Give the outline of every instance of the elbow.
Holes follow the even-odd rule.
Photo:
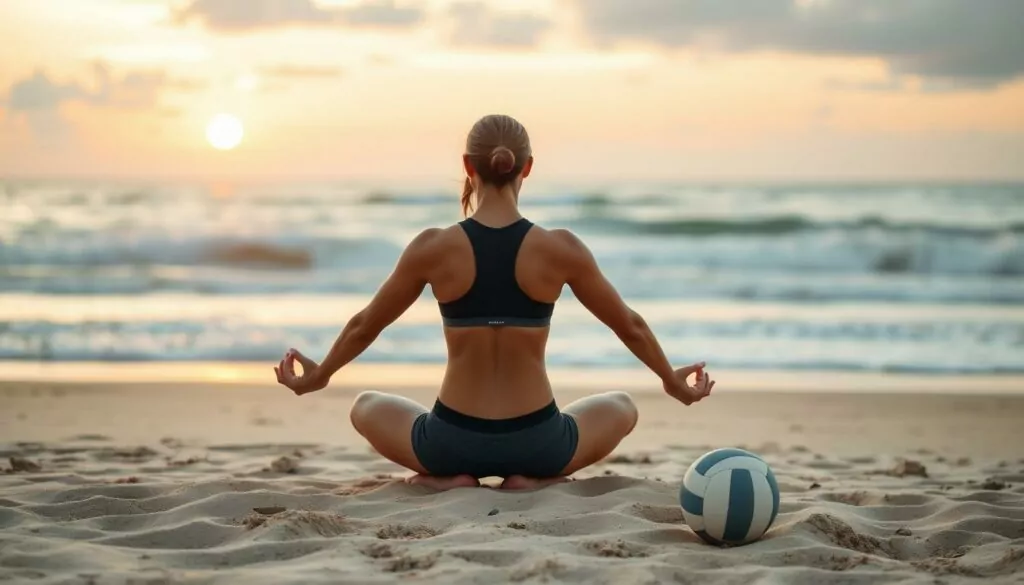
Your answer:
[[[627,342],[641,340],[647,338],[648,327],[646,321],[635,311],[629,310],[620,327],[618,333],[620,339]]]
[[[380,329],[375,327],[370,318],[364,313],[358,313],[349,320],[346,329],[346,336],[353,342],[369,344],[377,338],[380,333]]]

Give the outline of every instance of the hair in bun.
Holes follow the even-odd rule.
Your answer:
[[[515,165],[516,160],[515,155],[510,149],[504,146],[498,146],[492,151],[490,159],[490,166],[494,171],[500,175],[505,175],[511,172]]]
[[[528,134],[522,124],[510,116],[496,114],[485,116],[476,122],[469,132],[466,141],[465,155],[475,171],[479,180],[484,184],[501,187],[516,181],[533,155]],[[473,204],[474,186],[468,176],[465,181],[461,201],[464,213],[468,215]]]

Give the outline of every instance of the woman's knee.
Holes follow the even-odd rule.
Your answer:
[[[607,397],[615,406],[623,422],[625,434],[629,434],[635,427],[638,421],[638,410],[632,398],[628,393],[621,391],[608,392]]]
[[[350,420],[356,430],[361,432],[361,426],[363,422],[370,419],[370,414],[374,407],[379,401],[382,393],[375,391],[364,391],[356,396],[350,410]]]

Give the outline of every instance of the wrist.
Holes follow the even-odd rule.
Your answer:
[[[655,371],[655,373],[661,380],[665,385],[676,384],[676,377],[675,372],[668,364],[663,368]]]
[[[675,377],[671,376],[669,377],[661,378],[662,382],[663,388],[666,392],[676,389],[678,385],[678,381]]]
[[[313,369],[310,374],[311,381],[316,385],[322,387],[326,387],[332,377],[332,373],[322,365],[319,365]]]

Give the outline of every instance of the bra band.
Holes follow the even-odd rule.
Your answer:
[[[470,317],[468,318],[443,318],[443,322],[445,326],[454,328],[465,327],[501,326],[524,327],[533,327],[537,328],[550,326],[551,317],[537,318],[507,317]]]

